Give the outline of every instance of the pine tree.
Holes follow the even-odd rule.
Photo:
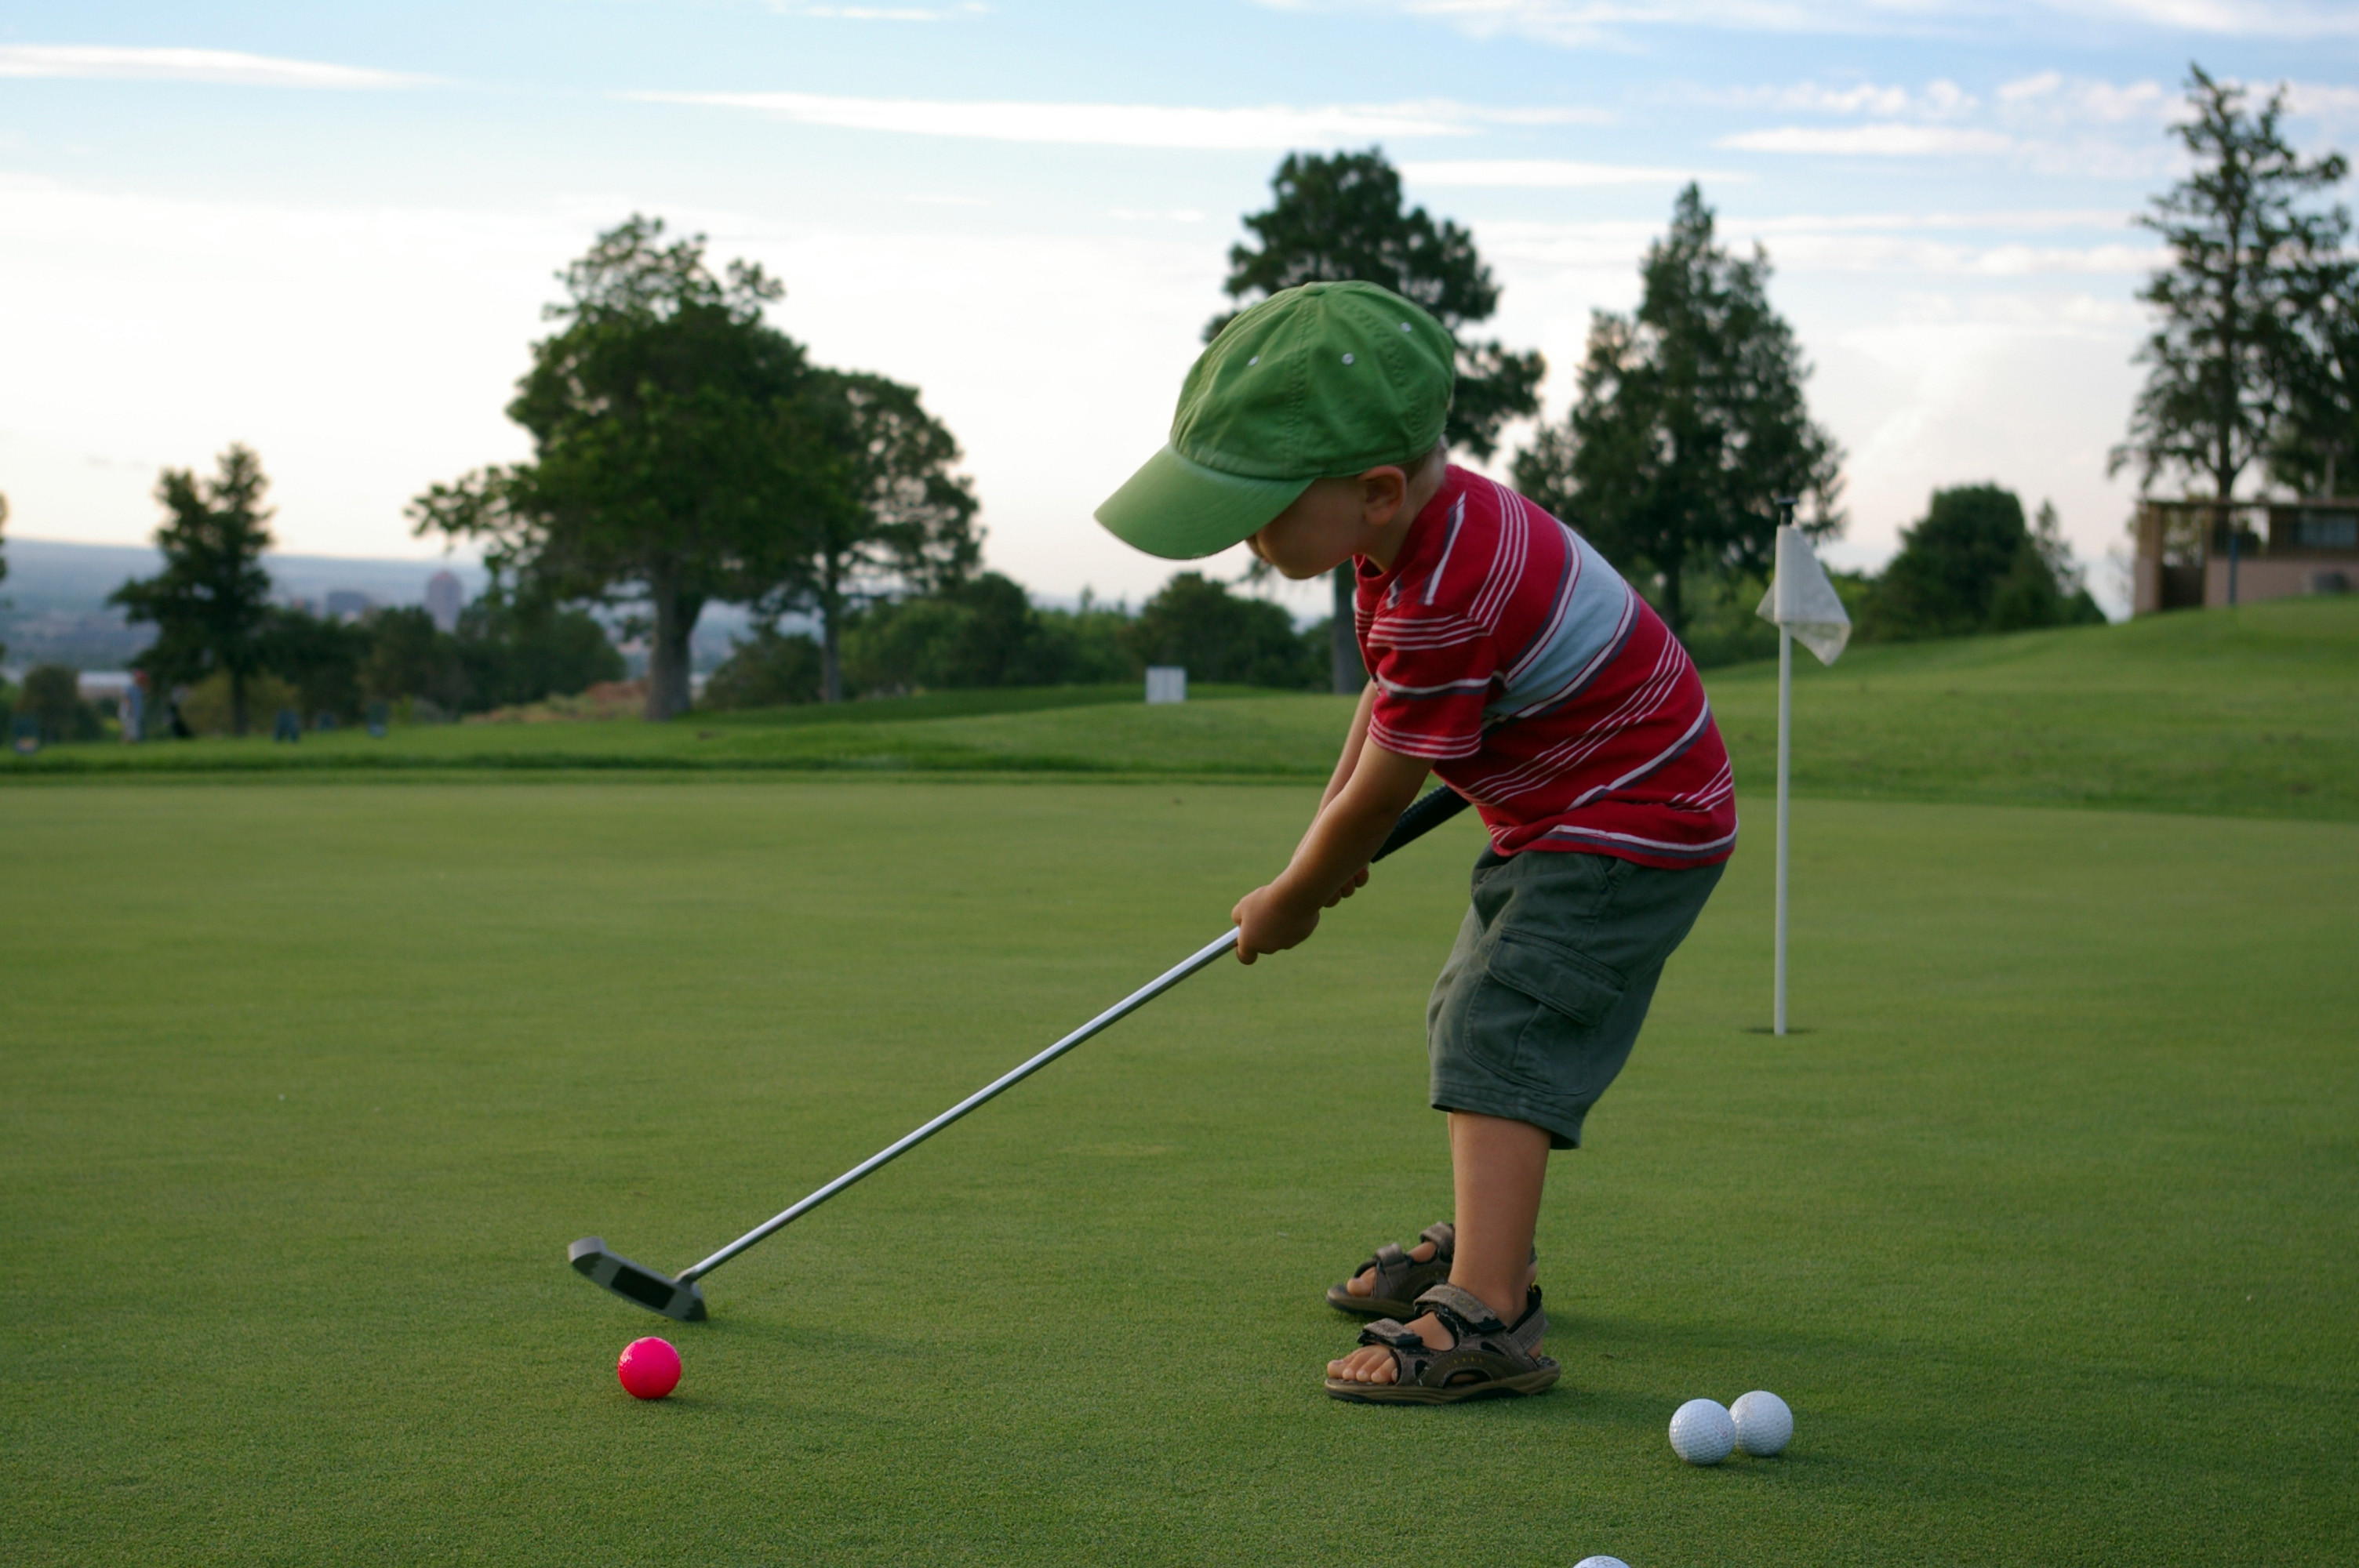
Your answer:
[[[159,636],[136,661],[158,689],[196,682],[216,672],[227,672],[232,693],[232,732],[242,737],[249,731],[248,685],[267,662],[270,579],[260,559],[274,542],[267,524],[273,513],[260,503],[268,483],[255,452],[234,444],[219,458],[215,478],[201,481],[190,470],[163,470],[155,495],[170,515],[154,535],[166,567],[155,579],[126,581],[107,601],[124,607],[127,622],[156,623]]]
[[[1245,301],[1310,282],[1361,281],[1375,283],[1419,304],[1459,338],[1456,385],[1444,439],[1484,460],[1495,451],[1500,429],[1508,419],[1536,414],[1546,364],[1540,353],[1507,351],[1497,341],[1470,341],[1462,329],[1487,320],[1496,310],[1500,290],[1465,229],[1448,220],[1436,222],[1422,207],[1405,208],[1400,176],[1377,147],[1361,153],[1289,154],[1272,178],[1272,207],[1241,220],[1260,243],[1233,246],[1225,293]],[[1353,633],[1351,567],[1348,562],[1333,574],[1332,677],[1336,692],[1357,692],[1365,677]],[[1203,334],[1209,343],[1239,311],[1214,317]]]
[[[2136,358],[2150,370],[2133,410],[2128,438],[2109,455],[2109,472],[2136,464],[2143,491],[2168,474],[2206,483],[2221,502],[2231,499],[2245,470],[2283,445],[2306,361],[2316,371],[2315,333],[2306,338],[2321,276],[2329,276],[2349,220],[2340,208],[2305,211],[2302,201],[2341,182],[2348,168],[2340,154],[2305,162],[2279,133],[2287,91],[2279,87],[2256,114],[2247,110],[2245,90],[2191,67],[2187,96],[2192,114],[2173,129],[2195,168],[2137,221],[2165,238],[2172,257],[2139,295],[2161,319]]]
[[[1635,315],[1594,314],[1573,407],[1563,424],[1544,428],[1513,465],[1517,488],[1578,528],[1625,573],[1655,589],[1658,605],[1675,632],[1685,621],[1684,575],[1692,570],[1767,575],[1773,557],[1778,495],[1808,497],[1813,504],[1804,527],[1816,535],[1840,531],[1841,450],[1832,436],[1810,419],[1802,389],[1810,373],[1790,328],[1767,302],[1768,258],[1757,246],[1750,258],[1733,257],[1715,239],[1713,215],[1692,183],[1678,197],[1669,233],[1650,246],[1642,265],[1643,296]]]

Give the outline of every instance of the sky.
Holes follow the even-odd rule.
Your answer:
[[[1767,249],[1772,294],[1814,367],[1809,405],[1845,449],[1847,529],[1833,560],[1875,568],[1937,486],[1992,480],[2054,504],[2102,599],[2122,605],[2118,555],[2133,489],[2104,471],[2135,393],[2154,238],[2130,221],[2182,168],[2169,133],[2190,64],[2266,89],[2286,83],[2297,146],[2359,150],[2359,4],[2350,0],[1204,0],[1193,5],[752,0],[415,0],[401,7],[16,1],[0,13],[0,479],[14,536],[132,544],[153,530],[159,467],[206,468],[232,440],[255,447],[272,478],[283,549],[340,556],[434,556],[401,514],[426,485],[529,450],[502,413],[565,262],[635,211],[709,237],[712,259],[756,258],[787,286],[771,319],[825,362],[911,382],[960,440],[983,506],[986,561],[1045,597],[1143,598],[1172,570],[1104,536],[1091,510],[1160,443],[1237,240],[1287,151],[1380,147],[1403,169],[1409,200],[1467,226],[1504,290],[1487,333],[1547,354],[1546,418],[1563,416],[1593,313],[1636,304],[1638,263],[1684,182],[1698,181],[1730,245]]]

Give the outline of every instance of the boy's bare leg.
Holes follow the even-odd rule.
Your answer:
[[[1528,1123],[1465,1112],[1449,1114],[1455,1193],[1455,1242],[1451,1282],[1482,1299],[1504,1321],[1513,1325],[1522,1315],[1532,1272],[1529,1261],[1549,1152],[1549,1134]],[[1388,1384],[1396,1378],[1392,1354],[1382,1346],[1364,1346],[1327,1366],[1331,1379]],[[1428,1314],[1408,1325],[1436,1349],[1448,1347],[1450,1332]]]

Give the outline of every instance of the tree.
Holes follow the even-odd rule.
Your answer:
[[[429,612],[419,605],[376,611],[368,620],[369,646],[358,670],[361,687],[367,698],[387,700],[424,698],[447,714],[455,716],[463,707],[469,688],[456,638],[436,626]]]
[[[1313,281],[1368,281],[1390,289],[1424,308],[1454,334],[1494,315],[1500,291],[1465,229],[1451,221],[1436,222],[1420,207],[1405,210],[1399,175],[1377,147],[1360,153],[1288,154],[1272,178],[1273,206],[1241,220],[1260,244],[1233,246],[1224,292],[1243,301]],[[1449,443],[1487,460],[1506,419],[1536,414],[1546,363],[1539,352],[1514,353],[1495,341],[1473,342],[1461,336],[1454,395],[1444,436]],[[1347,562],[1333,574],[1332,670],[1335,691],[1356,692],[1366,677],[1351,629],[1353,584]],[[1209,343],[1238,312],[1215,317],[1203,334]]]
[[[1862,635],[1868,640],[1895,641],[2015,630],[2104,620],[2081,582],[2051,504],[2042,503],[2036,528],[2027,526],[2020,499],[2012,492],[1993,482],[1935,491],[1925,517],[1901,533],[1901,549],[1872,586],[1863,607]]]
[[[190,470],[163,470],[155,495],[170,515],[153,536],[165,559],[164,570],[152,579],[127,581],[109,598],[132,623],[151,622],[159,627],[157,640],[135,661],[159,690],[197,682],[216,672],[226,675],[231,692],[232,733],[242,736],[249,731],[248,682],[264,668],[271,581],[259,558],[274,542],[266,525],[272,514],[260,502],[268,482],[253,450],[234,444],[218,460],[216,477],[201,482]]]
[[[1840,532],[1841,448],[1808,414],[1803,388],[1810,373],[1790,328],[1767,300],[1769,258],[1757,244],[1751,258],[1736,259],[1715,241],[1713,215],[1692,183],[1678,196],[1669,233],[1650,245],[1642,265],[1643,295],[1635,316],[1594,313],[1574,405],[1563,425],[1545,428],[1512,465],[1517,489],[1580,530],[1626,575],[1655,581],[1658,607],[1675,633],[1685,622],[1684,578],[1691,570],[1769,575],[1780,495],[1807,497],[1811,510],[1801,526],[1815,536]]]
[[[2298,287],[2299,308],[2287,413],[2271,449],[2268,467],[2272,478],[2302,494],[2332,495],[2349,485],[2359,460],[2359,265],[2338,254],[2306,266]]]
[[[2281,85],[2255,115],[2245,108],[2246,92],[2191,66],[2187,95],[2192,116],[2173,128],[2195,168],[2137,221],[2165,238],[2171,264],[2153,275],[2139,297],[2158,312],[2160,323],[2136,357],[2150,370],[2133,410],[2127,439],[2109,454],[2109,472],[2136,463],[2143,492],[2166,473],[2207,482],[2219,501],[2230,500],[2244,471],[2278,444],[2304,354],[2305,287],[2337,251],[2349,224],[2343,210],[2302,211],[2302,200],[2342,182],[2348,169],[2340,154],[2305,163],[2279,133],[2287,92]]]
[[[541,597],[508,591],[498,580],[462,611],[452,643],[465,687],[461,705],[467,712],[539,702],[554,695],[574,695],[599,682],[620,680],[625,673],[625,660],[595,617],[580,609],[560,605]]]
[[[1234,594],[1223,584],[1194,571],[1176,574],[1143,608],[1128,631],[1131,648],[1143,664],[1183,666],[1196,681],[1233,683],[1300,690],[1323,686],[1320,647],[1297,633],[1285,611],[1270,601]]]
[[[419,496],[409,509],[416,529],[483,539],[486,564],[549,600],[642,603],[651,643],[647,718],[664,720],[689,708],[689,642],[706,601],[756,600],[790,575],[800,520],[831,505],[830,464],[807,408],[812,376],[800,346],[763,321],[763,308],[784,292],[756,265],[736,260],[717,276],[706,265],[701,234],[665,243],[662,222],[636,215],[603,235],[561,275],[569,298],[544,312],[562,329],[532,347],[533,362],[506,413],[534,437],[533,462],[479,470]]]
[[[361,703],[360,671],[370,652],[372,637],[369,626],[314,616],[298,609],[282,607],[273,611],[261,637],[263,667],[295,687],[299,711],[315,719],[324,712],[347,720],[356,716]]]
[[[8,504],[5,494],[0,494],[0,532],[4,532],[8,514]],[[5,581],[7,574],[7,567],[4,549],[0,549],[0,581]],[[0,657],[5,657],[6,647],[5,643],[0,643]]]
[[[805,633],[782,633],[774,623],[758,626],[752,640],[734,640],[730,656],[707,679],[700,706],[715,710],[751,709],[812,703],[820,697],[821,653],[817,640]]]
[[[843,697],[842,633],[851,609],[897,589],[932,593],[966,580],[979,564],[981,537],[973,522],[978,504],[968,480],[953,471],[962,455],[952,435],[921,407],[918,389],[871,373],[820,372],[804,405],[809,437],[819,444],[825,481],[806,491],[802,524],[789,546],[793,558],[760,607],[769,615],[801,610],[821,622],[821,701],[837,702]]]
[[[32,715],[38,721],[45,742],[96,740],[102,731],[96,708],[80,697],[78,674],[71,665],[43,665],[27,671],[16,706],[17,713]]]

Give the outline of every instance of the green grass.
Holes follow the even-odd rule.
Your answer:
[[[1954,800],[2359,821],[2359,599],[2298,600],[2100,627],[1851,651],[1832,671],[1798,654],[1795,780],[1799,793],[1831,798]],[[381,742],[352,730],[281,747],[260,738],[139,747],[74,745],[0,764],[0,779],[114,773],[393,770],[436,774],[562,770],[698,772],[832,771],[1323,780],[1349,714],[1342,699],[1213,687],[1185,707],[1148,708],[1122,687],[939,694],[844,706],[695,717],[661,727],[634,721],[405,729]],[[1767,788],[1775,773],[1775,665],[1743,665],[1706,676],[1744,788]]]
[[[9,984],[0,1173],[14,1258],[0,1288],[0,1562],[61,1563],[1327,1563],[1395,1557],[1683,1564],[2346,1563],[2359,1555],[2359,1076],[2349,930],[2359,825],[1849,801],[1798,805],[1796,1035],[1767,1037],[1767,840],[1756,832],[1672,970],[1631,1066],[1554,1172],[1540,1240],[1564,1384],[1546,1399],[1438,1411],[1349,1408],[1321,1396],[1316,1370],[1353,1332],[1319,1296],[1362,1253],[1448,1212],[1440,1119],[1423,1107],[1421,1000],[1460,914],[1473,830],[1463,819],[1396,860],[1299,954],[1207,974],[713,1278],[714,1322],[671,1330],[689,1370],[672,1401],[636,1405],[611,1377],[622,1343],[660,1325],[571,1276],[561,1251],[579,1234],[676,1268],[906,1130],[1203,940],[1299,832],[1310,788],[833,782],[336,784],[290,791],[196,782],[12,792],[0,851]],[[1663,1440],[1678,1402],[1763,1386],[1788,1397],[1799,1424],[1789,1457],[1690,1470]],[[1890,679],[1951,679],[1927,653]]]

